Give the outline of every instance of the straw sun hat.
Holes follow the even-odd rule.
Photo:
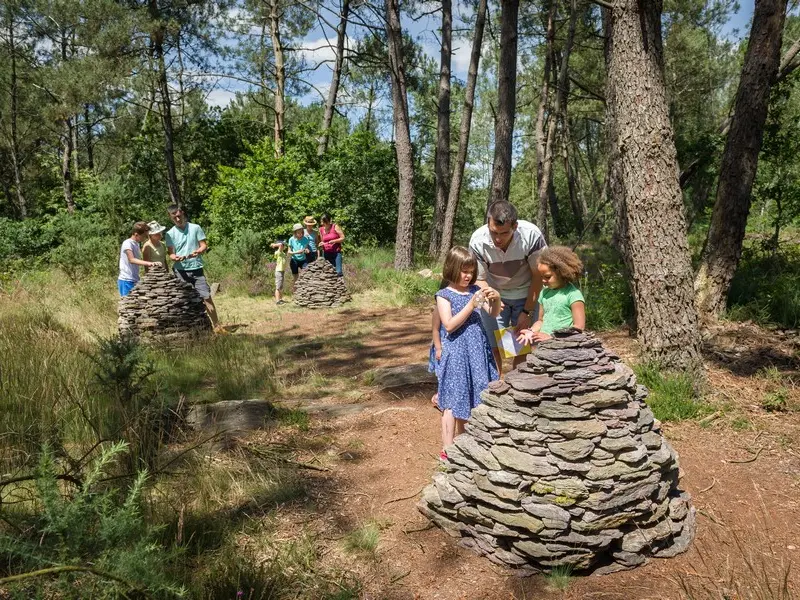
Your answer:
[[[155,235],[163,232],[166,228],[162,226],[156,221],[152,221],[147,224],[149,228],[148,235]]]

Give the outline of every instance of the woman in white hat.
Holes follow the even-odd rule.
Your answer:
[[[143,245],[142,252],[144,260],[159,263],[166,269],[167,265],[166,259],[167,253],[167,249],[165,244],[162,240],[162,234],[166,227],[160,225],[157,221],[152,221],[148,223],[149,231],[148,233],[149,237],[148,241]],[[149,269],[145,268],[146,272]]]
[[[310,251],[309,244],[309,239],[305,235],[305,229],[302,224],[296,223],[293,227],[293,235],[288,241],[288,248],[290,259],[290,269],[295,280],[297,279],[300,270],[306,267],[308,263],[307,258]]]

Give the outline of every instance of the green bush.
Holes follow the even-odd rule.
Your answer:
[[[728,297],[728,317],[737,320],[752,320],[761,324],[772,324],[790,328],[800,327],[800,248],[785,248],[779,253],[772,253],[750,248],[745,249],[738,269],[733,279]]]
[[[694,382],[691,376],[685,373],[673,373],[664,371],[652,363],[636,365],[634,369],[639,383],[646,386],[650,392],[647,403],[656,418],[663,422],[672,421],[678,421],[697,418],[711,412],[711,408],[708,404],[697,398],[694,389]]]
[[[615,250],[608,245],[596,244],[578,249],[578,253],[585,264],[585,273],[580,283],[580,288],[585,298],[586,306],[587,329],[598,331],[613,329],[632,321],[635,313],[633,298],[626,270]]]
[[[29,517],[20,519],[15,525],[14,535],[8,532],[0,533],[0,555],[20,580],[8,585],[8,590],[19,597],[84,598],[113,599],[131,597],[175,598],[185,596],[185,590],[171,579],[169,568],[178,554],[155,543],[159,530],[144,519],[141,506],[146,474],[141,472],[127,490],[107,483],[106,479],[114,463],[126,450],[127,444],[120,442],[103,447],[98,457],[85,465],[81,471],[72,473],[73,478],[81,483],[65,492],[60,478],[63,468],[48,448],[42,453],[30,502],[41,509]]]

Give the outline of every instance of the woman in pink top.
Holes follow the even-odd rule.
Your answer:
[[[330,215],[326,213],[321,216],[321,226],[319,231],[321,238],[324,258],[332,264],[340,277],[343,275],[342,265],[341,244],[345,237],[342,228],[336,224],[332,223]]]

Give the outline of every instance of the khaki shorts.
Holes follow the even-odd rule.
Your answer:
[[[284,271],[279,271],[275,270],[275,287],[276,291],[282,291],[284,283]]]

